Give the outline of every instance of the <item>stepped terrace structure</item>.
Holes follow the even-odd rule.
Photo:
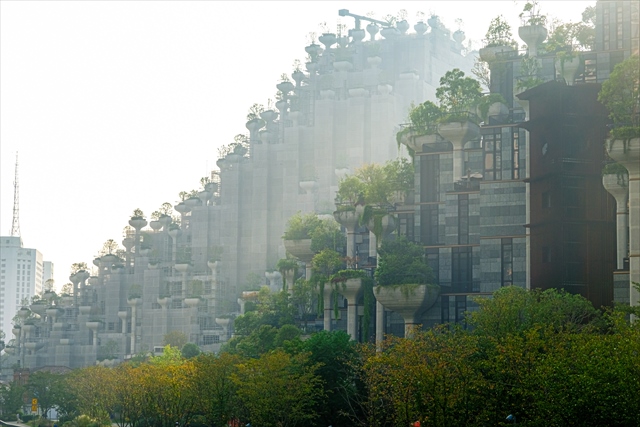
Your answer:
[[[298,211],[331,214],[339,178],[367,163],[382,163],[399,155],[395,135],[411,104],[433,99],[440,76],[454,67],[469,72],[475,55],[464,55],[462,31],[452,33],[434,16],[427,22],[416,23],[413,32],[405,20],[394,27],[371,23],[364,29],[357,26],[346,35],[325,34],[304,49],[309,57],[304,70],[294,70],[289,81],[279,82],[276,110],[264,110],[247,122],[249,143],[233,145],[218,161],[219,172],[198,193],[174,206],[181,219],[178,224],[167,215],[148,221],[143,216],[133,216],[123,244],[126,250],[121,256],[108,252],[93,261],[95,274],[80,269],[72,275],[73,293],[58,298],[46,293],[41,303],[20,309],[21,322],[13,328],[15,338],[7,348],[25,369],[55,364],[72,368],[100,363],[115,363],[140,352],[161,351],[164,336],[176,330],[205,350],[214,351],[231,335],[230,319],[238,310],[238,299],[247,288],[249,275],[263,277],[286,253],[281,239],[287,219]],[[277,274],[270,274],[271,282],[280,280]]]

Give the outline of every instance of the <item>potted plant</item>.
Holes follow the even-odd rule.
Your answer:
[[[282,97],[287,97],[289,92],[293,91],[295,87],[291,81],[286,73],[282,73],[280,77],[280,82],[276,86],[278,90],[282,93]]]
[[[424,259],[424,251],[422,247],[402,237],[400,237],[394,241],[383,241],[379,251],[378,265],[374,275],[376,282],[375,297],[385,307],[400,314],[405,319],[405,337],[410,336],[414,326],[420,323],[420,316],[436,302],[439,291],[439,286],[432,283],[433,279],[431,269]]]
[[[288,220],[286,229],[283,237],[286,250],[295,257],[308,263],[315,253],[311,250],[311,234],[314,228],[318,226],[320,221],[315,213],[303,215],[301,212],[298,212]]]
[[[417,36],[422,36],[428,30],[428,26],[427,25],[424,21],[424,16],[425,16],[424,12],[420,11],[419,11],[417,12],[416,13],[417,22],[413,27],[416,32]]]
[[[147,225],[147,222],[144,216],[144,214],[142,210],[138,208],[136,208],[133,212],[131,216],[129,221],[129,225],[137,230],[139,230]]]
[[[518,30],[518,34],[523,41],[527,44],[529,56],[537,57],[537,48],[546,38],[548,33],[545,27],[547,17],[539,12],[539,4],[537,0],[527,1],[523,9],[523,12],[519,15],[522,23]]]
[[[299,59],[295,59],[293,65],[292,79],[296,82],[296,86],[300,86],[301,83],[305,77],[304,73],[301,69],[301,62]]]
[[[403,128],[396,136],[396,140],[399,148],[401,143],[407,147],[411,156],[416,152],[422,151],[423,144],[435,143],[437,140],[437,126],[443,113],[442,109],[431,101],[426,101],[411,109],[409,115],[410,125]]]
[[[335,33],[328,32],[328,28],[324,27],[324,31],[320,37],[318,39],[325,47],[325,49],[330,49],[337,41],[337,37]]]
[[[192,280],[189,284],[187,291],[187,296],[184,300],[185,304],[190,307],[195,307],[200,304],[204,290],[204,285],[202,281],[195,279],[197,280]]]
[[[140,301],[142,296],[142,287],[138,284],[132,284],[129,289],[128,295],[127,299],[129,300],[127,301]]]
[[[372,41],[376,40],[375,39],[376,34],[380,31],[380,27],[375,23],[369,23],[366,28],[367,33],[369,33],[371,42]]]
[[[438,133],[444,138],[451,142],[453,146],[453,157],[454,181],[461,178],[464,168],[463,150],[465,143],[479,136],[478,117],[469,111],[473,111],[482,95],[479,82],[473,78],[465,77],[464,72],[458,69],[453,69],[445,74],[440,80],[440,85],[435,92],[443,113],[438,126]]]

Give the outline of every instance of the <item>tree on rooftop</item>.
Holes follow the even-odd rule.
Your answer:
[[[640,58],[637,54],[631,56],[622,62],[616,65],[608,80],[604,82],[598,95],[598,99],[609,111],[609,117],[613,120],[615,127],[611,133],[614,138],[621,139],[636,137],[640,136],[640,74],[638,71],[640,68]]]
[[[465,77],[465,73],[457,68],[447,72],[444,76],[440,78],[439,85],[436,91],[436,96],[440,105],[447,113],[452,114],[461,113],[469,111],[474,107],[477,101],[481,98],[482,94],[479,82],[473,78]]]

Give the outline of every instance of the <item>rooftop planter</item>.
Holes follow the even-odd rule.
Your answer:
[[[421,36],[427,32],[428,28],[428,25],[423,21],[421,20],[415,24],[413,28],[418,36]]]
[[[64,311],[58,307],[54,306],[51,306],[46,309],[46,315],[52,317],[56,317]]]
[[[192,196],[194,197],[190,197],[184,201],[184,203],[187,207],[191,208],[202,205],[202,202],[200,198],[196,196]]]
[[[191,268],[192,267],[190,263],[188,262],[182,261],[175,263],[174,267],[176,270],[177,271],[181,273],[185,273],[189,271]]]
[[[393,27],[385,27],[381,29],[380,33],[382,37],[389,40],[394,39],[398,36],[400,35],[400,31],[397,28]]]
[[[375,23],[371,23],[367,25],[366,29],[367,33],[369,33],[371,42],[372,41],[376,39],[375,38],[376,34],[380,31],[380,27],[376,24]]]
[[[284,239],[284,246],[288,253],[304,262],[308,262],[312,259],[315,254],[311,249],[312,241],[310,237],[306,239],[292,240]]]
[[[406,145],[412,152],[421,151],[423,143],[416,142],[416,137],[424,135],[435,135],[438,129],[437,125],[443,113],[442,109],[431,101],[427,101],[413,108],[409,114],[410,126],[403,128],[396,136],[397,143]]]
[[[172,297],[171,296],[167,296],[163,295],[157,298],[157,303],[164,308],[168,307],[168,304],[172,301]]]
[[[404,34],[409,30],[410,26],[410,25],[405,19],[401,19],[396,23],[396,27],[400,34]]]
[[[323,33],[318,39],[325,47],[325,49],[329,49],[332,46],[337,42],[337,38],[336,34],[332,33]]]
[[[157,231],[161,229],[163,225],[159,220],[151,220],[149,226],[155,231]]]
[[[133,296],[129,296],[127,300],[128,305],[133,306],[131,307],[139,305],[142,303],[142,298],[140,297]]]
[[[405,337],[410,337],[415,329],[421,322],[421,317],[423,313],[434,305],[441,289],[438,285],[426,284],[404,284],[396,286],[376,286],[374,293],[375,297],[385,308],[397,313],[402,317],[405,323]]]
[[[202,302],[201,298],[197,297],[187,297],[189,298],[185,298],[184,301],[185,305],[191,308],[194,308],[198,306]]]
[[[365,37],[366,33],[364,29],[350,29],[350,34],[352,38],[352,42],[357,43],[361,42]]]
[[[43,296],[46,300],[51,301],[51,300],[56,298],[57,296],[56,292],[52,290],[49,290],[44,292]]]
[[[292,75],[292,79],[296,82],[296,86],[300,86],[301,82],[304,80],[305,76],[304,72],[299,69],[297,69],[293,71]]]
[[[289,92],[294,91],[295,87],[292,82],[288,81],[282,81],[276,85],[277,89],[285,96],[287,96]]]
[[[100,328],[103,323],[101,320],[91,319],[93,320],[88,321],[85,323],[86,327],[94,331],[96,331]]]
[[[402,237],[393,242],[384,241],[379,251],[378,266],[375,273],[375,277],[378,284],[375,290],[376,299],[387,308],[400,314],[405,319],[405,336],[409,336],[413,327],[420,322],[420,315],[434,304],[439,293],[439,286],[431,284],[432,278],[432,271],[424,259],[424,253],[423,248]]]
[[[136,208],[133,212],[131,216],[129,221],[129,225],[134,228],[138,231],[142,228],[147,225],[147,222],[144,216],[144,214],[142,210],[138,208]]]
[[[526,3],[520,16],[522,23],[518,30],[518,34],[523,41],[527,44],[529,55],[533,57],[537,56],[537,51],[538,47],[546,38],[548,34],[546,27],[545,29],[546,20],[546,16],[539,13],[538,6],[538,1],[534,0]]]

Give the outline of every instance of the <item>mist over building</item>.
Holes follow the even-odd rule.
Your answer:
[[[326,33],[304,48],[310,60],[277,85],[277,103],[252,111],[247,118],[248,137],[222,148],[217,170],[201,181],[201,191],[185,196],[183,201],[150,217],[132,215],[121,253],[107,247],[88,269],[79,268],[71,274],[72,292],[58,296],[46,291],[41,300],[19,309],[19,321],[7,350],[22,368],[36,369],[45,366],[78,367],[119,362],[141,352],[160,352],[167,333],[178,331],[206,351],[217,351],[233,334],[233,321],[259,286],[267,283],[273,290],[282,289],[282,277],[275,264],[288,255],[282,238],[288,219],[298,212],[333,216],[339,181],[365,164],[385,162],[407,154],[395,141],[411,106],[434,99],[440,77],[455,67],[470,75],[477,53],[463,50],[464,33],[447,29],[435,16],[412,27],[404,20],[391,27],[353,14],[355,26],[342,34]],[[414,151],[415,189],[410,198],[394,204],[395,233],[422,245],[440,291],[429,307],[417,304],[419,323],[427,327],[446,322],[462,323],[464,312],[475,308],[472,298],[511,285],[529,288],[559,287],[586,296],[598,306],[628,301],[630,269],[624,260],[628,248],[617,251],[615,245],[629,229],[616,226],[615,201],[603,187],[601,173],[607,114],[595,99],[599,86],[614,68],[638,47],[638,3],[599,1],[597,5],[595,48],[578,54],[577,66],[557,62],[556,54],[535,53],[544,37],[522,37],[529,47],[524,52],[505,47],[491,52],[489,91],[501,94],[507,103],[493,106],[481,124],[469,126],[463,135],[451,128],[429,136],[407,134],[400,142]],[[345,295],[338,302],[339,316],[326,322],[318,312],[308,330],[346,328],[355,340],[366,340],[374,329],[362,331],[363,299],[356,293]],[[344,256],[357,256],[363,268],[373,270],[377,253],[371,231],[352,223]],[[403,334],[404,319],[392,308],[378,304],[375,333]],[[523,89],[528,58],[536,58],[534,76],[541,84]],[[596,195],[588,203],[578,194]],[[598,232],[583,239],[586,230]]]

